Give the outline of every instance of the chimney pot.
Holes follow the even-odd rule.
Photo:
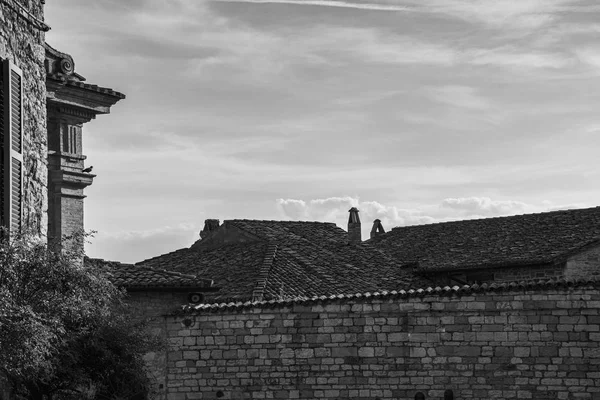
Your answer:
[[[348,238],[350,244],[357,244],[362,241],[361,234],[361,224],[359,216],[359,211],[356,207],[352,207],[349,211],[348,230]]]
[[[200,232],[200,237],[203,239],[209,236],[215,231],[219,228],[220,221],[217,219],[207,219],[206,218],[204,227]]]
[[[370,233],[370,238],[373,238],[381,234],[385,233],[385,231],[383,227],[380,219],[375,219],[373,223],[373,226]]]

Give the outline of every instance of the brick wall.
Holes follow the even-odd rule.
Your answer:
[[[595,246],[570,257],[567,262],[564,271],[565,278],[570,279],[593,278],[600,278],[600,246]]]
[[[23,195],[24,225],[43,237],[47,228],[47,195],[46,191],[47,177],[46,90],[45,84],[46,74],[44,69],[45,51],[43,46],[45,34],[28,23],[3,2],[0,6],[0,58],[12,60],[23,72],[24,106],[24,176]],[[43,19],[43,4],[39,1],[18,2],[24,5],[33,16],[41,20]]]
[[[195,315],[170,316],[166,320],[171,349],[168,353],[166,382],[169,400],[224,398],[229,399],[413,399],[417,392],[423,392],[426,399],[441,399],[445,390],[452,390],[456,399],[600,399],[600,291],[593,286],[571,287],[547,287],[479,293],[455,292],[421,297],[375,296],[296,304],[263,305],[250,308],[220,309],[216,311],[197,311]]]

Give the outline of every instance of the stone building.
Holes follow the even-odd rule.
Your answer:
[[[110,89],[86,83],[84,77],[75,72],[73,59],[67,54],[57,51],[45,42],[45,32],[51,29],[44,22],[44,0],[34,0],[25,2],[14,0],[0,0],[0,60],[2,72],[0,76],[0,143],[1,147],[0,224],[12,231],[25,231],[54,240],[83,230],[83,189],[92,183],[94,176],[89,169],[85,169],[82,142],[82,126],[99,114],[110,112],[110,107],[126,96]]]
[[[394,228],[389,232],[377,235],[367,242],[404,264],[414,265],[414,272],[433,281],[437,285],[458,285],[488,282],[499,282],[546,278],[560,278],[571,279],[588,278],[600,276],[600,207],[594,207],[514,216],[458,221]]]
[[[332,223],[289,221],[229,220],[220,225],[217,220],[207,220],[205,228],[201,233],[201,239],[189,247],[140,262],[135,265],[171,270],[213,279],[220,290],[206,296],[205,302],[256,301],[340,294],[351,294],[366,291],[377,291],[426,286],[429,282],[413,274],[411,266],[399,262],[367,243],[352,239],[344,230]]]
[[[164,317],[171,346],[167,360],[167,400],[207,399],[393,399],[400,400],[419,399],[599,399],[600,392],[600,281],[563,282],[527,282],[370,293],[336,296],[238,303],[206,304],[190,307],[182,313]]]
[[[600,307],[598,241],[600,208],[574,210],[397,228],[385,233],[380,221],[375,222],[370,241],[361,241],[359,211],[351,208],[348,233],[333,224],[309,222],[233,220],[221,224],[216,220],[207,220],[199,241],[188,248],[143,261],[138,266],[169,269],[213,279],[218,291],[207,294],[202,304],[163,310],[164,327],[171,345],[163,371],[166,400],[268,398],[297,399],[412,399],[420,393],[426,398],[450,397],[465,399],[516,398],[551,399],[600,398]]]
[[[39,1],[29,2],[28,7],[14,0],[2,0],[0,4],[0,58],[2,70],[0,86],[0,133],[1,157],[0,216],[1,224],[12,230],[20,230],[22,226],[28,228],[41,237],[47,233],[47,152],[45,67],[44,34],[49,28],[43,22],[43,2]]]

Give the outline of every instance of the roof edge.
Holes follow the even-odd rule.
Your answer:
[[[468,296],[479,293],[492,293],[506,291],[541,290],[556,288],[563,288],[587,286],[600,287],[600,278],[594,279],[568,280],[563,279],[551,280],[536,280],[513,282],[474,285],[435,287],[394,291],[369,292],[346,295],[342,294],[328,296],[300,297],[281,300],[255,301],[203,304],[192,306],[184,306],[179,312],[168,314],[174,316],[192,314],[200,312],[216,312],[226,310],[255,309],[268,308],[282,308],[297,305],[306,305],[322,303],[328,303],[341,300],[357,300],[363,298],[389,299],[398,298],[422,298],[426,296]]]

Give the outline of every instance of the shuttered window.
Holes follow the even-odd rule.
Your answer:
[[[20,231],[22,226],[22,216],[23,210],[22,206],[23,168],[23,120],[22,71],[11,62],[6,60],[2,62],[2,70],[0,86],[0,143],[1,147],[0,164],[2,182],[0,186],[1,218],[1,224],[11,231]]]

